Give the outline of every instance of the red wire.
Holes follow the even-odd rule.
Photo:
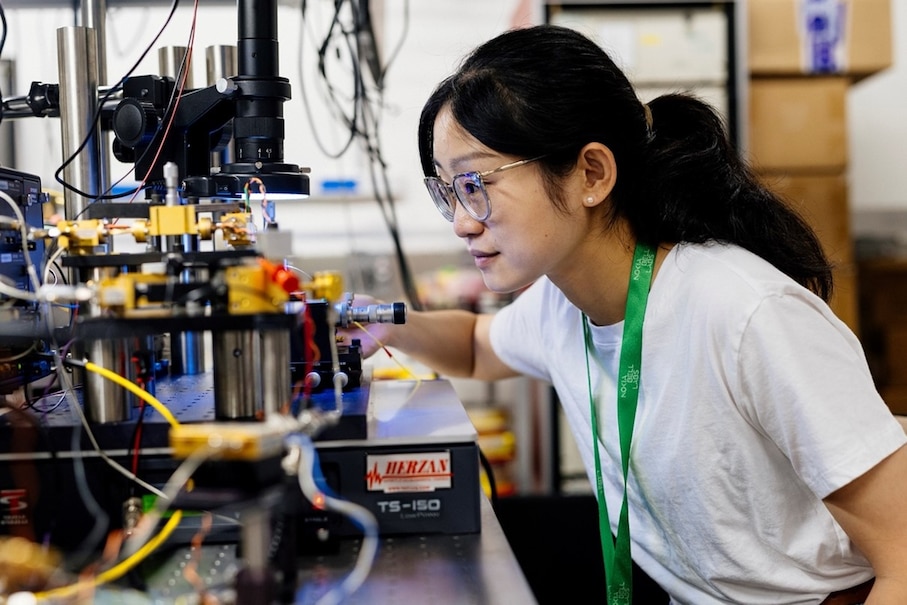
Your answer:
[[[140,400],[139,413],[135,434],[135,438],[133,446],[132,474],[137,475],[138,471],[139,451],[142,437],[143,417],[146,403],[144,400]]]
[[[180,76],[180,80],[173,107],[163,134],[160,140],[161,142],[146,173],[141,182],[143,186],[146,182],[163,149],[164,142],[169,134],[172,125],[175,118],[182,94],[185,89],[186,80],[190,69],[196,31],[196,27],[198,6],[198,0],[194,1],[193,17],[184,65],[184,68]],[[130,204],[136,197],[141,189],[139,186],[133,194],[129,201]]]
[[[304,308],[303,335],[304,357],[306,373],[313,371],[319,352],[314,342],[314,324],[309,310],[308,303]],[[304,379],[304,394],[307,399],[310,396],[312,388],[310,381]]]
[[[141,441],[143,424],[143,416],[145,409],[146,402],[140,398],[140,402],[133,446],[133,450],[132,471],[133,475],[137,475],[138,470],[139,452]],[[135,383],[144,390],[147,390],[142,375],[143,370],[139,357],[133,356],[130,359],[133,364],[136,376]]]

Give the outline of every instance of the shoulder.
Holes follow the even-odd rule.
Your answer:
[[[676,302],[682,298],[692,301],[706,309],[725,308],[742,312],[751,312],[768,298],[789,297],[807,302],[812,306],[825,306],[819,298],[763,258],[738,246],[729,244],[708,243],[704,244],[678,244],[665,260],[653,286],[653,296],[666,296]]]
[[[847,329],[823,300],[762,258],[738,246],[718,244],[681,244],[674,248],[663,264],[653,284],[646,320],[662,331],[669,327],[682,332],[688,339],[712,334],[716,342],[741,342],[745,335],[760,331],[775,336],[780,327],[793,329],[792,334],[802,334],[807,325],[811,330],[818,327],[849,338]]]
[[[798,285],[792,279],[761,257],[737,245],[715,243],[693,244],[684,243],[676,245],[666,260],[663,269],[675,278],[705,280],[719,280],[758,290],[769,288],[785,288],[791,285]]]

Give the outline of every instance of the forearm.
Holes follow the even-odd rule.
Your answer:
[[[442,375],[453,377],[469,377],[473,375],[474,362],[473,339],[477,316],[471,312],[456,310],[441,310],[437,311],[409,312],[405,324],[393,326],[385,335],[385,344],[402,352]]]
[[[488,326],[492,316],[457,310],[409,312],[405,324],[392,326],[385,335],[385,344],[402,352],[444,376],[472,378],[489,380],[503,378],[516,374],[499,361],[491,349],[488,337]]]

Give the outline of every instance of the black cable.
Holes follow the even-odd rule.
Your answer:
[[[5,47],[8,31],[8,27],[5,9],[0,1],[0,23],[2,23],[2,35],[0,35],[0,58],[2,58],[2,54]],[[4,107],[2,90],[0,90],[0,123],[2,123],[4,116]]]
[[[126,80],[133,74],[141,63],[151,51],[168,26],[178,7],[180,0],[173,0],[168,17],[158,32],[142,53],[138,59],[121,79],[115,85],[111,87],[99,101],[95,112],[92,118],[92,126],[87,135],[76,149],[61,165],[55,172],[54,177],[64,188],[86,198],[96,201],[104,199],[117,199],[136,192],[135,191],[112,195],[105,194],[97,195],[84,192],[64,181],[61,175],[64,169],[69,166],[86,147],[98,130],[102,110],[105,102],[121,89]]]
[[[1,1],[0,4],[0,23],[2,23],[3,32],[0,36],[0,56],[2,56],[3,51],[5,47],[8,31],[8,27],[5,10]]]
[[[373,135],[376,143],[369,146],[370,174],[377,201],[386,216],[390,213],[391,217],[385,219],[393,241],[403,289],[414,310],[422,310],[423,306],[419,297],[415,281],[402,248],[396,214],[396,204],[392,198],[386,163],[383,159],[379,137],[379,120],[373,117],[374,123]],[[382,190],[379,186],[376,172],[381,176]],[[378,193],[380,189],[386,197],[382,198]]]
[[[62,268],[56,260],[52,264],[59,274],[58,278],[64,285],[68,285],[67,281],[68,281]]]
[[[316,144],[320,151],[330,159],[337,159],[341,157],[348,151],[355,139],[355,131],[350,127],[349,135],[338,151],[334,152],[329,151],[321,139],[311,111],[309,100],[307,96],[302,66],[303,62],[304,35],[306,20],[307,1],[303,0],[301,7],[301,18],[300,33],[298,45],[298,52],[299,60],[297,64],[297,74],[300,84],[301,99],[304,111]],[[327,80],[324,65],[324,56],[329,39],[334,26],[339,18],[339,8],[335,2],[335,11],[329,31],[318,51],[318,68],[323,80]],[[342,121],[346,126],[350,122],[341,111]],[[335,108],[329,105],[330,110]]]
[[[370,44],[376,49],[375,33],[369,29],[360,32],[359,25],[370,24],[371,20],[360,14],[355,2],[349,3],[354,25],[352,29],[343,28],[341,17],[344,0],[334,0],[334,12],[327,33],[317,46],[318,72],[325,91],[328,108],[350,132],[339,152],[329,152],[319,137],[306,95],[302,68],[303,60],[305,17],[307,2],[303,0],[301,8],[302,22],[299,47],[299,78],[302,90],[303,105],[317,145],[324,154],[333,159],[343,156],[356,139],[361,140],[369,162],[369,174],[375,197],[393,243],[395,258],[404,292],[414,310],[421,310],[422,306],[411,270],[401,242],[395,205],[391,192],[386,164],[382,155],[379,135],[380,121],[372,105],[383,106],[383,77],[391,63],[385,64],[381,69],[375,99],[371,98],[361,68],[361,56],[362,36],[371,37]],[[340,32],[350,57],[353,82],[352,110],[349,114],[345,112],[328,74],[326,58],[336,31]],[[405,5],[403,32],[390,58],[395,59],[408,33],[409,10],[407,1]]]
[[[493,508],[497,508],[498,498],[496,483],[492,466],[483,452],[479,448],[479,456],[481,465],[485,473],[489,483],[490,496],[490,500]]]
[[[357,60],[352,64],[360,85],[356,91],[361,91],[362,101],[358,106],[362,112],[362,121],[365,127],[363,137],[370,162],[370,175],[377,202],[383,213],[391,236],[393,240],[397,263],[399,268],[402,287],[414,310],[421,310],[422,306],[407,259],[404,253],[400,239],[396,210],[387,173],[387,166],[381,151],[380,134],[380,119],[372,108],[373,104],[369,99],[360,66],[361,61]],[[373,103],[379,107],[383,106],[383,90],[380,86],[377,91],[378,102]],[[364,20],[357,16],[355,20],[357,25]],[[408,8],[405,13],[405,21],[408,21]],[[381,176],[380,187],[376,174]],[[405,24],[403,37],[409,26]],[[356,34],[357,45],[361,37]],[[382,71],[382,77],[387,70],[386,66]],[[396,50],[402,45],[403,36]],[[372,45],[377,44],[373,38]]]
[[[394,48],[389,55],[381,71],[382,84],[386,74],[396,59],[403,46],[403,43],[408,36],[410,21],[409,4],[409,0],[404,0],[403,7],[403,28],[396,44]],[[374,32],[371,33],[374,37]]]

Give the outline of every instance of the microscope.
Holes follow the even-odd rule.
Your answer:
[[[217,511],[210,538],[240,543],[243,567],[236,580],[237,603],[282,601],[292,589],[295,538],[273,543],[274,522],[287,529],[303,518],[328,526],[319,492],[310,490],[305,506],[287,504],[291,491],[298,501],[303,440],[365,440],[371,381],[363,369],[360,341],[338,342],[335,331],[372,322],[405,323],[405,303],[356,307],[337,272],[305,273],[291,265],[292,236],[280,230],[273,201],[278,194],[309,195],[309,170],[285,161],[283,105],[290,97],[290,84],[278,71],[277,0],[238,0],[237,71],[204,88],[186,90],[180,78],[153,75],[127,76],[115,87],[99,90],[85,142],[110,133],[114,158],[133,165],[146,197],[126,203],[105,200],[68,202],[64,218],[48,227],[40,210],[47,199],[36,176],[0,170],[0,188],[9,199],[0,217],[3,314],[0,381],[9,395],[21,387],[26,394],[26,408],[8,414],[9,421],[0,431],[0,456],[8,462],[0,473],[0,513],[9,537],[49,542],[55,550],[83,559],[103,548],[102,537],[116,531],[127,539],[122,555],[134,556],[165,521],[170,540],[189,544],[200,529],[201,515],[184,514],[170,527],[176,511]],[[71,102],[61,75],[61,85],[33,83],[28,96],[4,100],[5,117],[85,117],[84,99]],[[90,51],[61,35],[61,65],[91,65]],[[82,173],[94,173],[99,161],[87,152],[66,162],[83,162]],[[131,239],[138,251],[120,252],[114,242]],[[230,161],[212,167],[212,158],[229,148]],[[201,362],[207,341],[211,354],[211,371]],[[35,394],[33,383],[49,378],[45,393]],[[252,202],[260,204],[262,225],[255,225]]]

